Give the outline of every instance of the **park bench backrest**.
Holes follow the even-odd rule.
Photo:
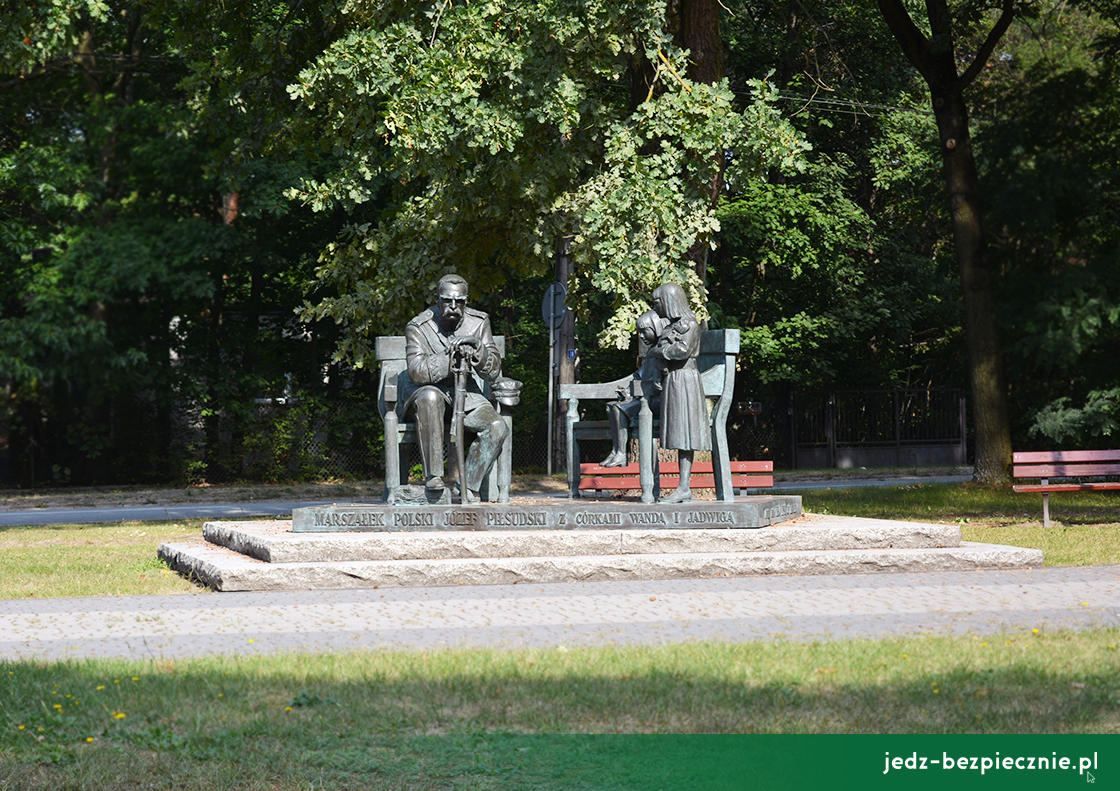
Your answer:
[[[1120,475],[1120,450],[1074,450],[1064,451],[1017,452],[1013,454],[1013,478],[1038,478],[1043,479],[1077,477],[1090,477]]]
[[[740,331],[737,329],[702,331],[697,363],[704,395],[712,401],[709,419],[712,435],[712,452],[717,481],[717,496],[721,499],[733,499],[729,452],[726,433],[726,423],[734,393],[736,358],[740,348]],[[579,400],[613,400],[618,398],[619,379],[612,382],[567,384],[561,386],[559,397],[568,400],[566,422],[569,491],[572,496],[578,493],[580,477],[579,444],[580,427],[596,423],[585,423],[579,418]],[[652,439],[639,431],[639,444],[652,444]]]

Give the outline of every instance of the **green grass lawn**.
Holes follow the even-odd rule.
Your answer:
[[[544,788],[561,755],[530,735],[636,733],[1120,733],[1120,630],[1100,629],[1073,633],[1038,631],[987,637],[927,637],[811,643],[777,642],[561,650],[384,652],[125,662],[0,663],[0,788],[188,788],[192,789],[415,788]]]
[[[1015,493],[1008,489],[995,489],[967,484],[916,484],[900,487],[839,488],[809,492],[803,495],[803,506],[808,512],[888,519],[960,524],[963,540],[1042,549],[1046,566],[1120,564],[1120,492],[1052,494],[1050,506],[1053,527],[1042,528],[1041,495]]]
[[[200,537],[205,519],[172,522],[129,522],[95,525],[61,525],[0,528],[0,554],[3,558],[3,572],[0,576],[0,599],[169,593],[199,591],[201,588],[169,570],[156,554],[160,542]]]

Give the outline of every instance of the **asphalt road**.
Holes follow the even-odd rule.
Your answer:
[[[63,524],[80,524],[134,521],[165,521],[200,518],[225,519],[241,519],[253,517],[290,517],[293,508],[323,505],[322,501],[300,502],[261,502],[226,504],[200,504],[157,506],[137,506],[94,508],[49,508],[21,511],[10,511],[0,512],[0,527]]]

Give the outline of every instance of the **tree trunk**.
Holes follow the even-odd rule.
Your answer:
[[[973,480],[986,484],[1008,484],[1012,455],[1006,402],[1007,392],[999,349],[998,328],[982,215],[977,172],[969,132],[969,119],[962,92],[978,75],[1013,18],[1013,0],[1003,0],[1002,13],[964,73],[958,73],[951,17],[945,0],[925,0],[932,38],[928,38],[913,22],[900,0],[878,0],[880,11],[905,55],[920,73],[930,89],[938,129],[956,253],[961,280],[965,331],[975,427],[976,464]]]
[[[698,83],[713,84],[720,82],[725,76],[725,59],[719,25],[720,10],[718,0],[680,0],[679,13],[680,27],[679,40],[682,47],[690,51],[688,78]],[[708,239],[697,239],[688,251],[686,258],[702,283],[706,283],[707,262],[710,248]],[[717,173],[707,187],[713,207],[717,204],[722,192],[724,178],[725,162],[721,152]]]
[[[992,289],[988,254],[983,225],[977,172],[969,134],[967,109],[960,95],[951,97],[938,97],[933,101],[940,137],[944,172],[952,221],[954,243],[961,281],[969,373],[973,404],[976,457],[974,480],[981,483],[1000,484],[1007,483],[1012,454],[1006,399],[1007,390],[1000,353],[995,301]]]

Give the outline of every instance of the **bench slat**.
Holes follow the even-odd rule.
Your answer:
[[[1013,466],[1013,478],[1022,478],[1078,477],[1120,475],[1120,464],[1107,464],[1103,463],[1091,464],[1087,463],[1071,464],[1043,464],[1017,465]]]
[[[1120,461],[1120,450],[1075,450],[1071,451],[1055,451],[1017,452],[1013,453],[1013,462],[1017,464],[1042,463],[1097,462]]]
[[[580,464],[581,478],[577,488],[584,490],[621,490],[641,489],[639,464],[616,467],[602,467],[597,464]],[[773,473],[773,460],[730,461],[732,488],[768,488],[773,486],[773,475],[745,474],[750,473]],[[716,488],[712,461],[693,463],[693,473],[690,479],[690,488]],[[679,486],[679,462],[660,462],[659,467],[661,475],[660,486],[664,490]]]
[[[637,475],[641,471],[637,463],[624,466],[614,467],[603,467],[593,463],[581,463],[580,468],[582,474],[603,476],[608,475]],[[759,461],[730,461],[730,469],[732,473],[764,472],[773,472],[773,460],[761,460]],[[702,461],[693,463],[693,473],[713,473],[713,463],[709,461]],[[679,473],[679,462],[660,462],[659,466],[661,474],[672,473]]]
[[[640,478],[633,476],[627,477],[583,477],[578,485],[580,490],[641,490]],[[732,475],[732,488],[769,488],[773,486],[773,475]],[[715,475],[693,474],[690,479],[690,489],[715,488]],[[679,475],[662,475],[660,482],[661,490],[675,489],[679,484]]]
[[[1018,493],[1033,493],[1088,491],[1097,491],[1120,490],[1120,482],[1102,482],[1100,483],[1068,484],[1043,484],[1014,485],[1012,490]]]

